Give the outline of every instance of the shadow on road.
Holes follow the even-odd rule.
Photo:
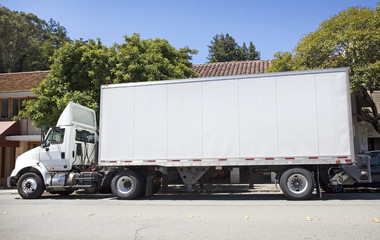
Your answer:
[[[203,201],[207,200],[222,201],[263,201],[267,200],[290,201],[281,193],[159,193],[149,197],[141,197],[135,200],[140,201],[166,201],[164,200],[173,201]],[[324,201],[347,200],[380,200],[380,193],[360,193],[358,192],[354,193],[351,192],[347,193],[341,193],[335,194],[327,193],[323,193],[321,199],[314,193],[311,198],[304,201]],[[111,194],[87,194],[75,193],[68,196],[63,196],[51,194],[44,194],[41,199],[60,200],[119,200]]]

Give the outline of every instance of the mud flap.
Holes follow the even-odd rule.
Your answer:
[[[322,195],[320,183],[320,177],[319,166],[317,166],[316,177],[316,186],[317,196],[321,199],[322,199]]]

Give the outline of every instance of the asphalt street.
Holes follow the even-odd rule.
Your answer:
[[[324,194],[321,200],[314,194],[310,200],[300,201],[289,201],[277,190],[238,193],[234,192],[216,193],[168,193],[145,197],[135,200],[118,200],[110,194],[98,194],[94,195],[76,194],[65,197],[55,195],[45,194],[41,199],[33,200],[24,200],[13,190],[0,190],[0,225],[1,239],[137,239],[294,239],[380,239],[380,192],[352,192],[337,194]]]

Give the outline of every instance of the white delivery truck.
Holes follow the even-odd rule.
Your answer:
[[[110,187],[114,195],[121,199],[132,199],[144,194],[152,194],[161,186],[160,178],[169,170],[176,169],[184,183],[190,186],[195,183],[207,172],[222,168],[246,168],[276,173],[276,177],[285,196],[290,199],[305,199],[310,197],[315,187],[320,185],[332,187],[357,182],[371,182],[368,157],[354,155],[353,128],[348,73],[348,69],[332,69],[281,73],[148,82],[107,85],[101,87],[99,140],[97,132],[96,115],[93,110],[74,103],[68,105],[57,122],[57,126],[50,129],[41,146],[27,152],[18,157],[15,168],[8,180],[8,187],[16,187],[23,198],[38,198],[45,191],[68,195],[78,188],[91,192],[101,187]]]

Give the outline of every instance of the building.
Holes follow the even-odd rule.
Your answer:
[[[40,144],[40,131],[34,127],[29,119],[24,119],[20,121],[14,121],[13,118],[23,107],[24,100],[25,101],[36,97],[30,90],[37,87],[40,82],[45,78],[49,71],[41,71],[37,72],[9,73],[0,74],[0,146],[0,185],[6,184],[6,179],[14,168],[16,157],[28,150],[37,146]]]
[[[237,75],[258,74],[265,73],[265,72],[271,63],[271,60],[254,60],[252,61],[247,61],[225,62],[211,63],[201,64],[197,64],[193,65],[193,70],[198,73],[200,78],[207,77],[211,77],[226,76]]]
[[[363,152],[376,150],[380,150],[380,134],[376,131],[374,129],[372,125],[367,122],[358,120],[357,118],[358,123],[357,126],[357,130],[359,138],[359,152]],[[370,93],[369,93],[374,101],[378,109],[379,112],[380,110],[380,90],[376,90]]]

